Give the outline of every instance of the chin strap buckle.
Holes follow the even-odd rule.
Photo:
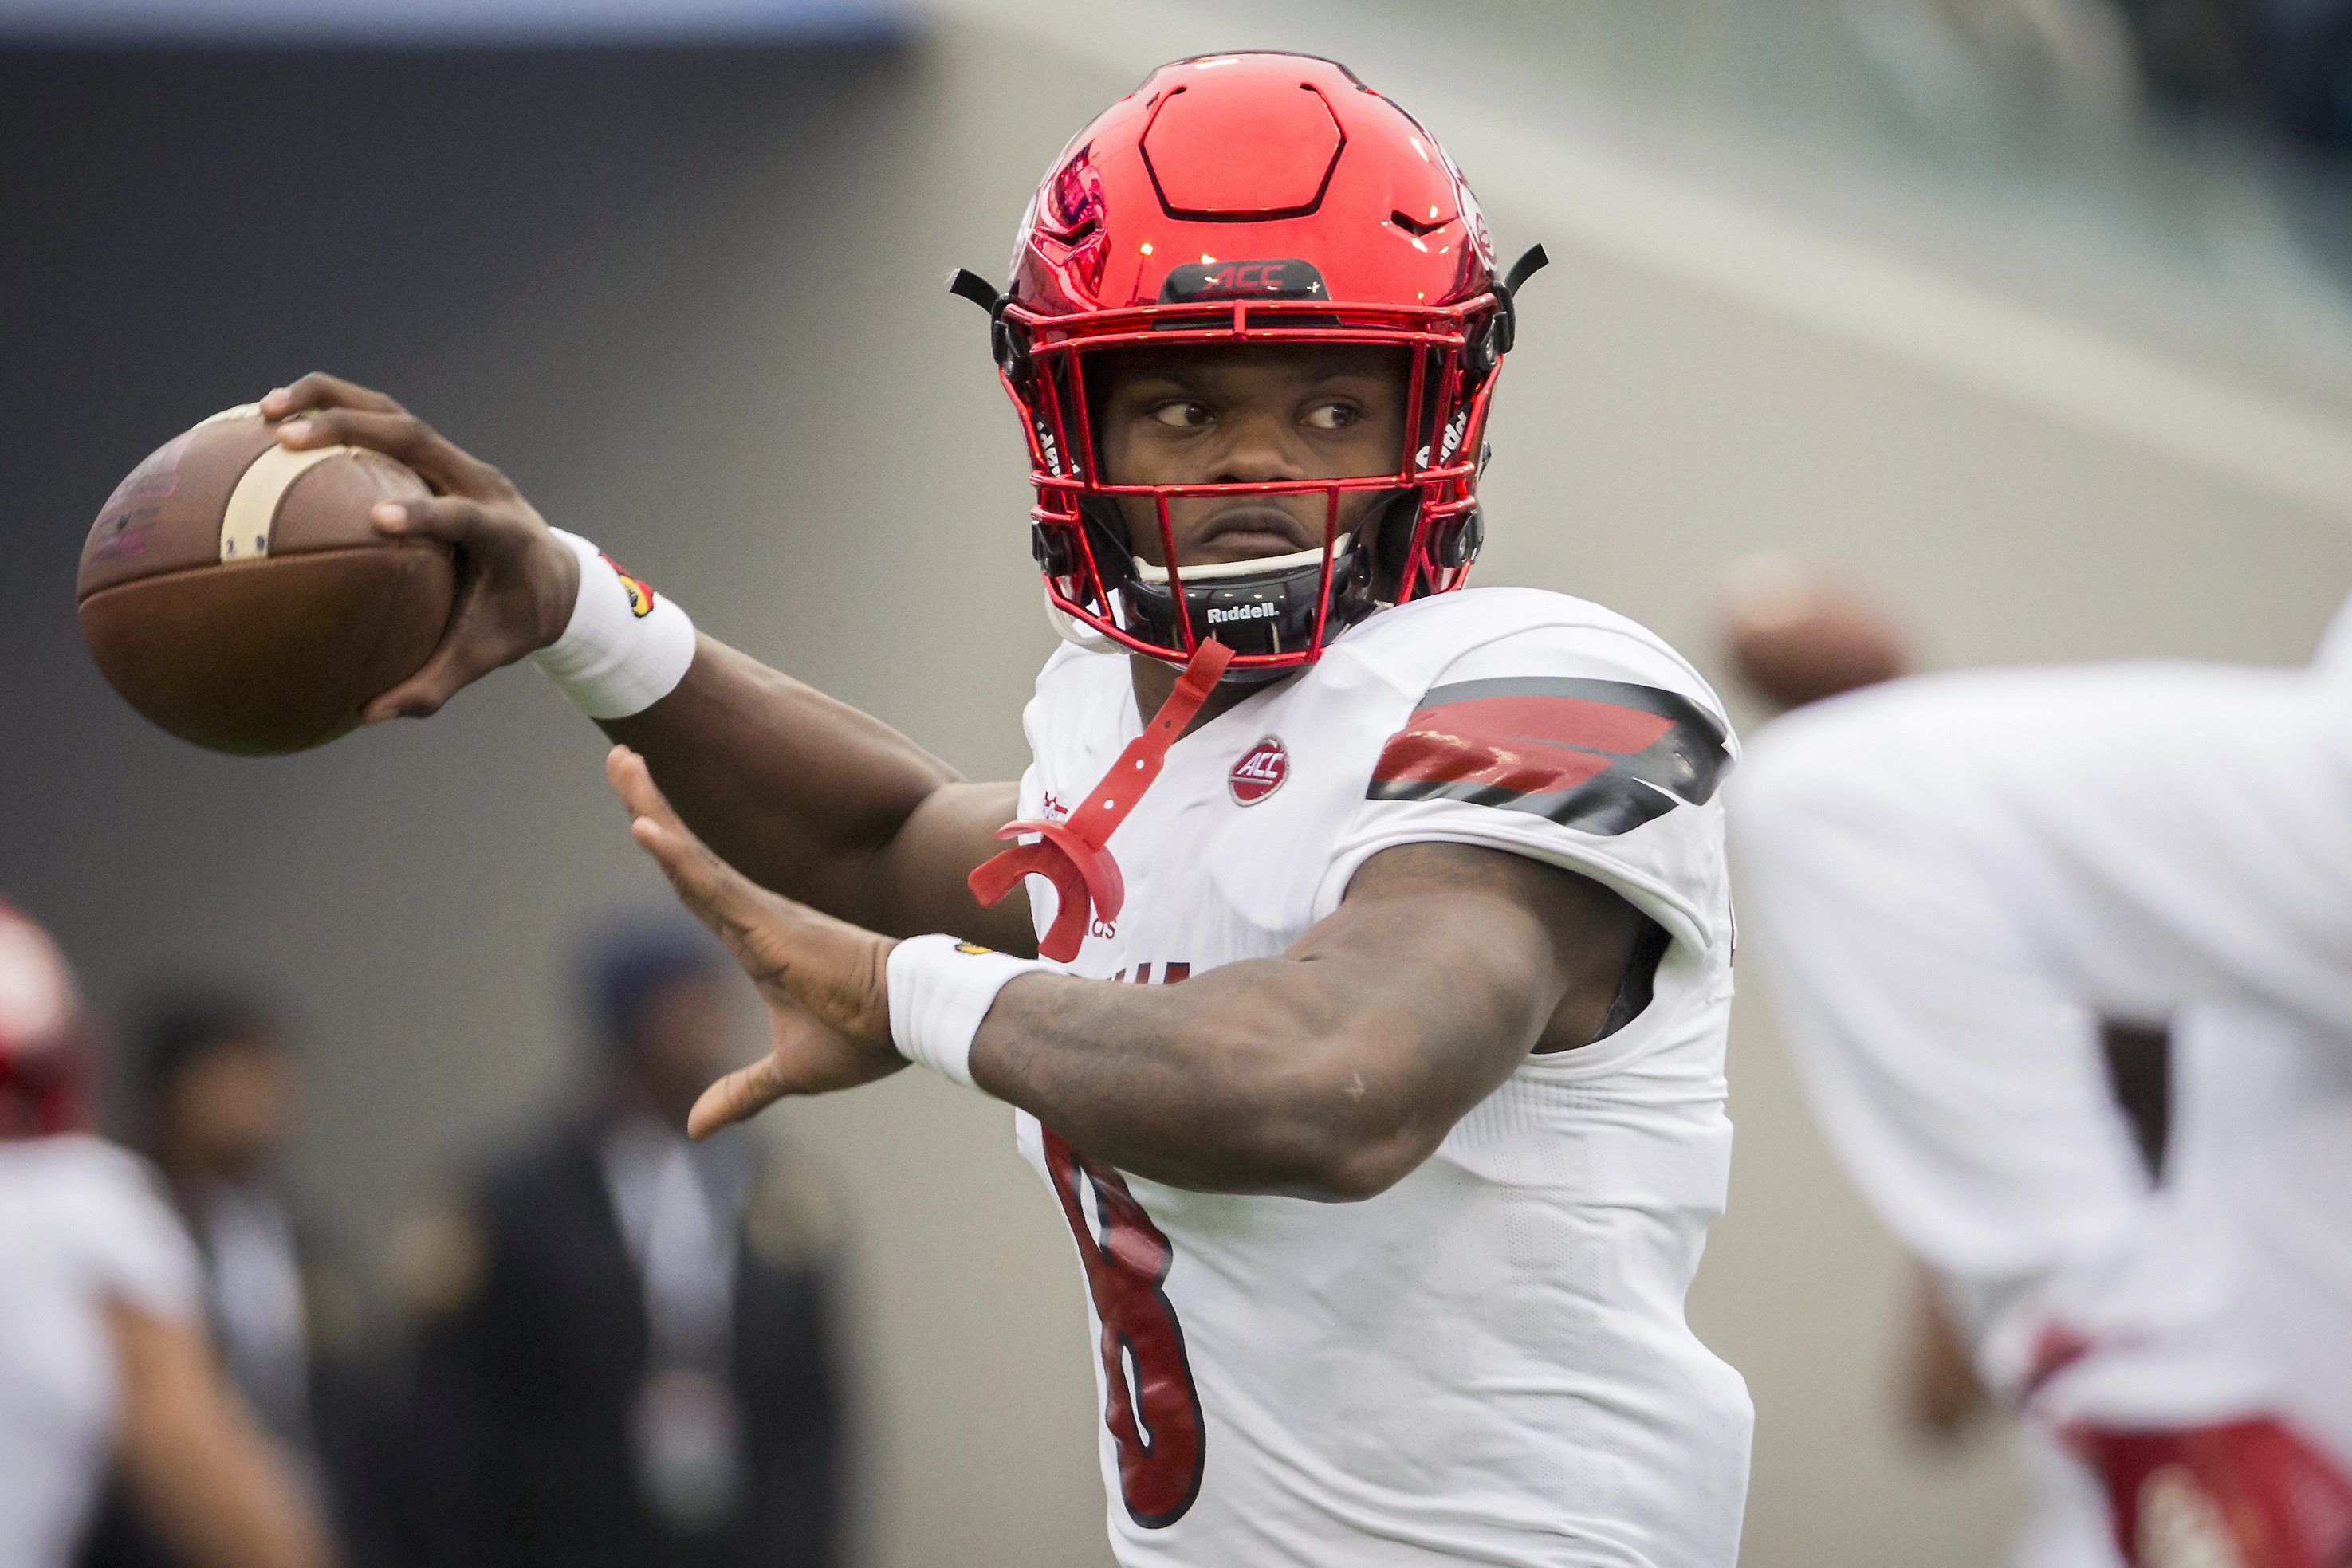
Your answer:
[[[1014,820],[994,835],[1001,840],[1037,833],[1039,840],[1001,852],[970,874],[967,884],[982,906],[994,906],[1029,874],[1045,875],[1057,890],[1055,921],[1038,944],[1041,956],[1063,964],[1076,959],[1092,918],[1114,921],[1123,905],[1125,881],[1107,841],[1162,769],[1167,751],[1214,689],[1234,655],[1232,650],[1213,638],[1201,642],[1170,696],[1077,808],[1061,821]]]
[[[1477,339],[1470,345],[1465,358],[1472,382],[1481,382],[1515,346],[1517,295],[1533,275],[1549,264],[1543,246],[1536,245],[1524,253],[1493,290],[1496,303],[1495,313]]]
[[[958,268],[947,280],[948,292],[975,304],[990,314],[992,355],[1006,374],[1021,379],[1027,374],[1027,354],[1004,319],[1004,310],[1013,300],[1010,292],[1001,292],[985,278],[967,268]]]

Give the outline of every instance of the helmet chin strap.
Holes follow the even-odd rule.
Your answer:
[[[1202,641],[1161,707],[1081,802],[1063,820],[1015,820],[997,831],[998,840],[1034,838],[999,853],[968,875],[968,885],[980,904],[992,907],[1031,874],[1045,876],[1057,891],[1056,916],[1038,945],[1043,956],[1064,963],[1074,961],[1093,922],[1114,923],[1124,904],[1124,876],[1108,845],[1109,838],[1161,771],[1167,753],[1216,687],[1233,653],[1213,636]]]

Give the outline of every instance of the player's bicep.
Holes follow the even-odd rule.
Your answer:
[[[1036,939],[1024,891],[1018,888],[995,906],[983,908],[971,894],[967,880],[973,869],[1009,846],[995,837],[997,831],[1018,815],[1018,784],[959,782],[936,787],[917,806],[878,858],[876,868],[884,883],[894,936],[945,932],[1006,952],[1032,956]]]
[[[1371,855],[1354,874],[1338,909],[1304,936],[1289,956],[1306,962],[1328,964],[1354,997],[1367,1051],[1386,1051],[1446,1125],[1486,1095],[1531,1051],[1582,1045],[1597,1035],[1623,981],[1642,921],[1616,894],[1586,877],[1508,852],[1462,843],[1420,841]]]

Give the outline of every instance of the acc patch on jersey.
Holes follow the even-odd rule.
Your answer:
[[[1234,763],[1228,775],[1228,789],[1237,805],[1254,805],[1276,790],[1287,777],[1288,764],[1286,751],[1279,737],[1268,736],[1260,739]]]
[[[1725,732],[1712,716],[1679,695],[1645,685],[1594,679],[1531,677],[1475,680],[1437,686],[1426,693],[1402,729],[1389,738],[1373,770],[1367,799],[1381,800],[1455,800],[1542,816],[1567,827],[1603,837],[1622,833],[1664,814],[1678,803],[1705,804],[1730,764]]]

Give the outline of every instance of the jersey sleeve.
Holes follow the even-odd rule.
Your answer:
[[[1848,885],[1916,853],[1949,853],[1977,866],[1993,898],[1987,910],[2053,989],[2111,1016],[2159,1020],[2189,1002],[2215,999],[2275,1009],[2337,1036],[2352,1028],[2352,709],[2340,685],[2316,673],[2155,664],[1987,674],[1914,682],[1794,716],[1773,727],[1754,773],[1735,794],[1764,889],[1834,877]],[[1833,845],[1835,860],[1802,861],[1801,845]]]
[[[199,1316],[200,1270],[192,1242],[161,1195],[150,1169],[129,1153],[95,1139],[87,1139],[65,1166],[61,1206],[78,1214],[75,1227],[82,1269],[92,1291],[158,1317],[184,1322]]]
[[[1736,741],[1711,690],[1662,643],[1621,627],[1564,624],[1528,627],[1481,643],[1444,664],[1380,750],[1362,803],[1338,841],[1318,891],[1317,917],[1335,910],[1358,866],[1381,850],[1419,841],[1471,843],[1528,856],[1597,879],[1661,924],[1673,937],[1703,949],[1727,936],[1728,910],[1717,790],[1737,759]]]

